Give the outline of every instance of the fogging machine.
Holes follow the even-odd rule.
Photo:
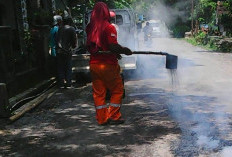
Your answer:
[[[166,56],[166,69],[177,69],[178,57],[178,56],[166,53],[167,52],[161,52],[145,51],[133,51],[133,54],[137,54],[150,55],[161,55]],[[112,53],[109,51],[100,51],[97,53],[103,53],[101,54],[108,53]]]

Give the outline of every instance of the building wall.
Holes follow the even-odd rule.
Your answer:
[[[0,25],[3,26],[11,26],[14,30],[16,27],[16,23],[15,18],[16,20],[15,15],[14,5],[13,1],[15,0],[1,0],[0,3]]]

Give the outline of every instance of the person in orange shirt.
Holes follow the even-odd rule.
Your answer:
[[[115,20],[116,16],[115,12],[114,11],[110,11],[110,22],[116,29],[117,33],[119,33],[119,29],[118,25],[117,25]]]
[[[86,27],[87,39],[86,46],[91,55],[90,58],[90,69],[92,80],[93,95],[96,112],[96,117],[98,124],[102,125],[111,124],[121,124],[125,121],[122,117],[120,109],[122,103],[123,91],[123,84],[122,79],[120,75],[120,68],[117,57],[121,54],[131,55],[133,53],[129,48],[120,46],[117,41],[117,32],[114,26],[110,22],[110,14],[108,6],[102,2],[97,2],[94,7],[91,15],[90,22]],[[111,96],[109,105],[107,105],[105,100],[107,88],[110,92]],[[99,53],[99,51],[111,51],[111,53],[104,53]]]

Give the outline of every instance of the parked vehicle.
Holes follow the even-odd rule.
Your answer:
[[[118,36],[118,41],[120,45],[130,48],[133,52],[134,51],[138,50],[138,41],[137,32],[136,19],[135,15],[133,11],[128,9],[113,9],[110,11],[114,11],[116,15],[115,22],[115,24],[119,27]],[[120,67],[121,65],[122,70],[134,70],[138,67],[136,67],[137,60],[137,56],[133,55],[134,56],[130,56],[122,55],[122,59],[120,60],[119,61]]]
[[[151,28],[152,26],[152,30],[151,35],[153,37],[166,37],[168,36],[168,32],[169,32],[166,26],[162,21],[158,20],[151,20],[149,21],[148,21],[150,25]]]
[[[135,15],[133,11],[128,9],[113,9],[110,11],[114,11],[116,15],[115,22],[115,24],[119,27],[118,36],[118,42],[123,46],[129,47],[129,48],[133,50],[137,50],[138,49],[138,45],[137,32],[136,19]]]

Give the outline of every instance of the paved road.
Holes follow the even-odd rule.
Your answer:
[[[171,54],[179,55],[178,71],[171,72],[165,68],[165,57],[161,56],[138,56],[141,64],[139,70],[134,77],[130,76],[126,73],[126,79],[125,86],[127,95],[123,102],[122,110],[123,116],[127,119],[125,124],[118,126],[97,126],[95,119],[95,111],[91,94],[91,83],[84,86],[75,85],[75,88],[70,90],[59,90],[49,99],[44,102],[37,108],[12,124],[4,125],[0,125],[0,156],[67,156],[100,156],[98,157],[107,156],[152,157],[169,157],[176,156],[180,157],[207,156],[216,156],[229,157],[232,153],[232,138],[231,133],[232,111],[231,104],[232,100],[231,93],[232,75],[230,66],[232,65],[232,55],[210,52],[198,47],[193,46],[182,40],[172,39],[164,39],[153,38],[153,44],[146,46],[141,41],[139,50],[165,51]]]
[[[182,131],[181,137],[179,142],[174,149],[175,155],[182,156],[196,156],[200,155],[213,156],[230,156],[232,152],[231,130],[232,114],[232,99],[231,95],[232,91],[232,54],[224,53],[211,52],[199,47],[193,46],[182,40],[172,39],[153,39],[152,45],[141,44],[140,50],[163,51],[177,55],[179,58],[177,71],[172,73],[164,68],[165,64],[164,58],[156,56],[157,57],[144,56],[143,59],[144,64],[146,64],[144,70],[148,70],[147,72],[143,72],[143,75],[153,76],[153,78],[134,83],[129,81],[126,85],[131,86],[142,83],[150,88],[161,89],[169,93],[161,93],[169,98],[168,104],[169,112],[175,122],[177,122]],[[157,95],[155,91],[153,95]],[[154,63],[155,60],[158,63]]]

